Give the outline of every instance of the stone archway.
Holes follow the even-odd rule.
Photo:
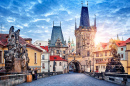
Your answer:
[[[80,73],[81,71],[81,66],[80,62],[76,60],[72,60],[68,65],[67,69],[68,67],[68,73],[70,71]]]

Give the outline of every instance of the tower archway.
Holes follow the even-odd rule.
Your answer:
[[[72,60],[68,65],[67,69],[68,67],[68,72],[73,72],[80,73],[81,71],[81,66],[80,62],[76,60]]]

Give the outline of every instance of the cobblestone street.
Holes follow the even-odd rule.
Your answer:
[[[70,74],[64,74],[48,77],[39,79],[34,81],[30,83],[23,83],[16,86],[119,86],[119,85],[102,80],[99,80],[94,78],[81,73],[72,73]]]

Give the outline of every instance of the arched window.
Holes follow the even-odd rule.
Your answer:
[[[87,57],[91,56],[90,55],[90,52],[88,50],[87,52]]]
[[[60,61],[59,66],[61,66],[62,65]]]
[[[42,63],[42,68],[45,69],[45,65],[46,64]]]

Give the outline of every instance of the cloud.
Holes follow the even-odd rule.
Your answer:
[[[53,22],[54,21],[55,21],[55,25],[60,25],[60,21],[62,22],[61,27],[62,25],[62,30],[64,37],[65,40],[68,40],[69,36],[75,40],[74,30],[75,28],[75,19],[76,17],[77,27],[79,26],[80,19],[81,5],[81,1],[79,0],[63,0],[65,1],[59,0],[0,0],[0,20],[1,18],[0,25],[1,23],[4,28],[3,29],[3,33],[8,33],[9,28],[14,25],[15,29],[21,29],[20,33],[22,37],[30,37],[34,40],[40,39],[41,40],[46,40],[50,39],[52,30]],[[112,37],[116,37],[117,33],[125,39],[129,37],[130,27],[129,23],[130,17],[130,6],[129,8],[130,1],[128,0],[88,0],[88,4],[90,20],[91,27],[93,24],[94,14],[96,14],[97,18],[97,35],[98,33],[104,43],[107,40]],[[86,6],[87,5],[86,0],[83,0],[84,6]]]

